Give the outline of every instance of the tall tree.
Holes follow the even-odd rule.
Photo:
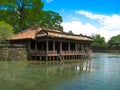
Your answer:
[[[16,32],[20,31],[33,26],[38,26],[50,28],[55,29],[63,30],[63,27],[61,25],[62,21],[62,17],[59,14],[59,13],[51,11],[43,11],[42,9],[44,4],[40,1],[42,0],[5,0],[3,1],[4,0],[0,1],[0,21],[5,21],[10,24],[14,27]]]
[[[62,18],[59,14],[59,13],[51,11],[44,11],[41,18],[40,22],[40,26],[41,26],[54,29],[63,30],[63,27],[61,26],[62,20]]]
[[[6,22],[11,24],[17,31],[20,30],[21,30],[25,29],[34,25],[37,25],[39,22],[41,18],[42,13],[43,3],[42,4],[41,0],[5,0],[3,1],[4,0],[0,1],[0,14],[1,12],[0,16],[0,20],[2,20],[6,21]]]

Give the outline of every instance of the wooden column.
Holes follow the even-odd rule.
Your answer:
[[[68,42],[68,51],[70,51],[70,42]]]
[[[48,41],[46,41],[46,51],[48,54]]]
[[[46,40],[46,60],[48,60],[48,40]]]
[[[62,51],[62,41],[60,41],[60,54]]]
[[[55,51],[55,41],[53,41],[53,51]]]
[[[48,54],[48,40],[46,40],[46,54]]]

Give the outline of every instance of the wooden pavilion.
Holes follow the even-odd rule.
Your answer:
[[[31,28],[17,34],[9,39],[10,43],[13,44],[21,44],[26,45],[28,50],[29,56],[30,57],[33,59],[42,60],[61,60],[74,59],[87,58],[91,56],[91,49],[90,44],[93,40],[93,39],[87,36],[71,34],[58,30],[49,29],[37,27],[32,29]]]

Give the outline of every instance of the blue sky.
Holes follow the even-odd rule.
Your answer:
[[[115,35],[120,34],[120,0],[42,0],[44,3],[44,10],[51,10],[57,12],[61,15],[63,19],[63,23],[61,25],[63,26],[64,30],[64,31],[69,32],[67,31],[71,30],[76,34],[80,34],[80,33],[88,35],[95,34],[100,34],[100,35],[105,37],[105,38],[107,42],[110,38],[111,37]]]

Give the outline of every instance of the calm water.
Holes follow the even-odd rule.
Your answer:
[[[74,60],[63,62],[37,62],[30,62],[10,61],[0,61],[0,90],[120,90],[120,54],[114,54],[100,53],[96,53],[92,55],[92,59],[86,60],[77,60],[79,61]]]

